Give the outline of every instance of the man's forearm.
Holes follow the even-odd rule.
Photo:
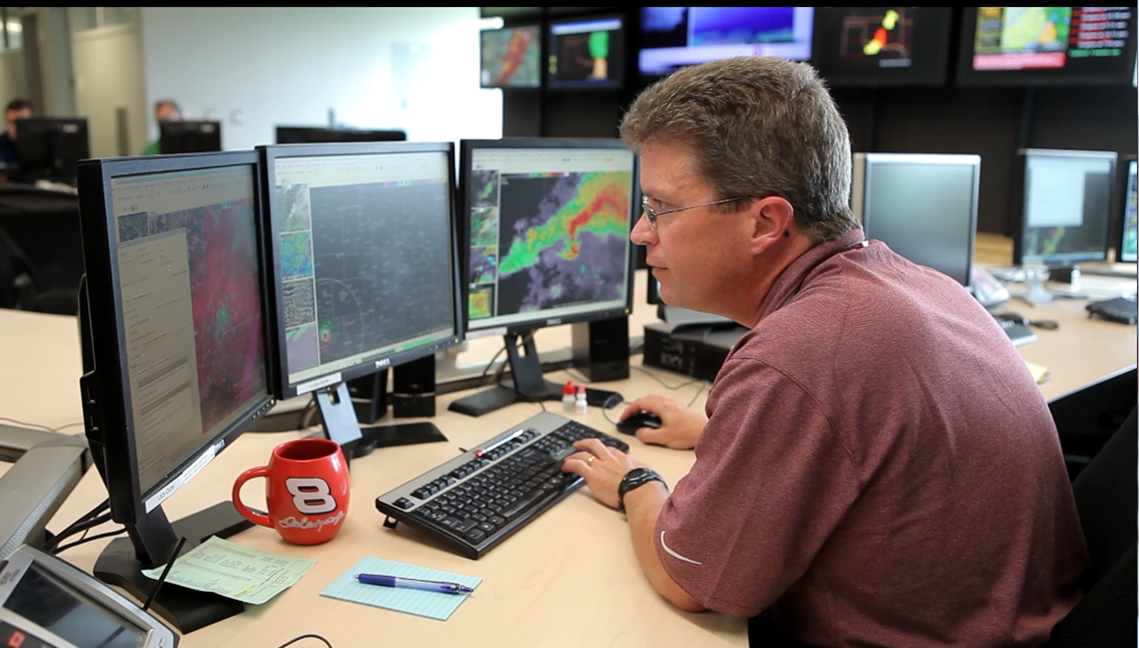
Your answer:
[[[662,484],[653,482],[626,493],[624,499],[631,536],[636,557],[643,570],[653,586],[659,593],[675,605],[686,611],[697,612],[705,609],[700,603],[686,592],[669,576],[659,558],[655,546],[654,531],[656,522],[664,503],[668,496],[668,492]]]

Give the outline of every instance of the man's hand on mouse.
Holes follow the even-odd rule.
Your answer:
[[[624,475],[634,468],[646,465],[620,451],[605,445],[597,439],[587,438],[574,442],[573,447],[581,452],[567,456],[563,461],[562,470],[576,474],[584,478],[593,495],[602,503],[616,510],[618,503],[617,488]]]
[[[661,445],[675,449],[693,449],[707,421],[706,417],[683,406],[675,400],[656,395],[649,395],[635,400],[625,408],[620,417],[622,419],[641,411],[648,411],[661,419],[661,425],[658,429],[642,428],[637,431],[636,435],[642,442]]]

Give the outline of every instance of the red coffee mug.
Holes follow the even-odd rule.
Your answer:
[[[276,529],[285,540],[296,544],[309,545],[326,542],[337,534],[347,513],[349,502],[350,486],[347,462],[339,444],[329,439],[305,438],[285,442],[275,447],[268,465],[248,469],[238,476],[233,486],[232,498],[237,511],[244,517],[254,523]],[[268,515],[253,512],[240,501],[240,489],[247,480],[264,476],[267,480],[266,496]]]

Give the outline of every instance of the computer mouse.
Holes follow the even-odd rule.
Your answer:
[[[635,435],[637,430],[642,427],[656,429],[660,427],[662,423],[660,418],[654,414],[643,410],[621,420],[616,423],[617,430],[622,433],[630,435]]]

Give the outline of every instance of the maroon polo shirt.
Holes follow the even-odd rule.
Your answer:
[[[671,578],[707,608],[745,618],[770,608],[776,621],[798,642],[821,646],[1030,646],[1040,644],[1080,597],[1077,581],[1089,562],[1056,430],[1046,404],[1020,356],[993,317],[959,284],[936,271],[909,262],[878,241],[861,247],[861,229],[840,240],[818,245],[788,266],[763,302],[759,324],[742,337],[719,372],[705,407],[709,420],[695,448],[696,462],[664,504],[654,533],[658,554]]]

